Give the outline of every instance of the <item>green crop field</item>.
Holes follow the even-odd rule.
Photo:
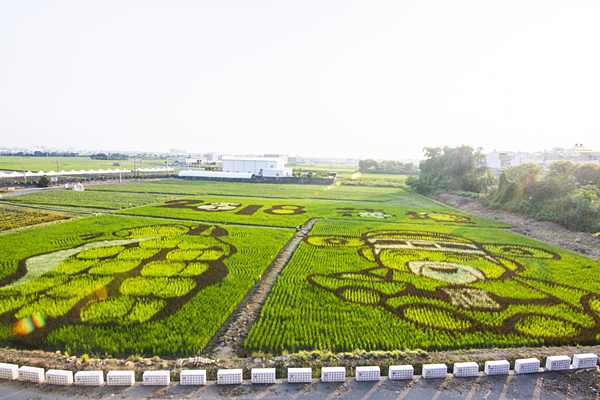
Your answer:
[[[319,221],[280,276],[245,344],[247,348],[275,352],[317,348],[334,350],[419,348],[433,350],[461,348],[556,344],[596,344],[600,333],[600,282],[596,278],[600,272],[600,263],[497,229],[440,225],[421,227],[409,224],[359,223],[344,221]]]
[[[509,227],[508,225],[492,220],[460,213],[448,207],[428,208],[416,208],[381,205],[368,205],[357,203],[349,203],[318,201],[258,199],[252,198],[199,197],[172,200],[164,203],[122,211],[121,214],[229,223],[287,227],[296,227],[313,218],[339,219],[346,220],[400,222],[408,222],[425,226],[433,226],[443,224],[454,224],[470,226],[499,227]]]
[[[339,173],[346,172],[350,172],[352,173],[358,170],[358,165],[348,164],[338,164],[316,163],[291,163],[285,165],[296,170],[300,170],[303,172],[335,172]]]
[[[13,207],[0,206],[0,232],[42,223],[66,219],[70,217],[68,215],[51,212],[43,212],[35,210],[25,210]]]
[[[145,160],[141,164],[139,157],[136,164],[133,158],[126,160],[94,160],[88,157],[30,157],[8,156],[0,156],[0,170],[22,171],[24,166],[26,171],[30,171],[35,172],[40,171],[48,172],[52,170],[57,171],[57,162],[58,164],[58,169],[62,169],[66,171],[83,169],[87,170],[92,169],[113,169],[113,163],[118,162],[125,168],[133,169],[134,165],[138,167],[165,166],[167,161],[161,160]]]
[[[155,354],[159,355],[192,354],[200,351],[257,280],[292,234],[290,230],[262,228],[232,227],[194,223],[177,223],[145,219],[110,216],[98,216],[0,236],[0,310],[0,343],[77,352],[92,352],[114,354]]]
[[[91,191],[78,192],[71,190],[45,190],[39,192],[17,196],[8,197],[0,201],[27,204],[36,204],[59,205],[81,207],[101,208],[108,209],[121,209],[162,202],[174,199],[177,196],[167,195],[141,194],[95,192]]]
[[[437,205],[437,203],[423,196],[418,195],[408,188],[392,188],[334,185],[334,186],[270,184],[236,183],[200,181],[166,180],[157,182],[139,183],[132,183],[117,185],[93,186],[87,190],[102,191],[148,193],[188,195],[205,195],[295,199],[313,199],[347,201],[373,202],[377,203],[386,202],[396,205],[403,205],[417,207],[428,207]]]
[[[348,173],[342,173],[337,175],[342,185],[365,186],[407,188],[405,182],[409,175],[374,174]]]
[[[319,220],[284,267],[245,343],[246,350],[276,353],[306,349],[328,349],[336,351],[419,348],[430,350],[599,343],[600,326],[600,263],[502,230],[510,226],[497,221],[464,214],[401,187],[270,185],[169,180],[157,182],[102,186],[83,192],[52,190],[9,198],[0,205],[0,230],[69,217],[49,212],[55,210],[88,217],[0,235],[0,345],[116,355],[140,354],[173,356],[199,354],[293,234],[293,228],[315,218]],[[103,210],[120,215],[89,216],[90,210]],[[403,185],[403,177],[380,177]]]

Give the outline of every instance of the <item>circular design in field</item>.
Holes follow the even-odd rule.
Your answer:
[[[230,211],[239,208],[242,204],[238,203],[218,202],[211,203],[207,203],[196,207],[199,211],[212,212],[217,212]]]
[[[485,276],[480,271],[473,267],[467,265],[447,262],[421,261],[409,261],[408,265],[411,271],[417,275],[424,276],[444,282],[455,284],[463,284],[472,283],[480,280],[484,280]]]
[[[466,216],[455,214],[444,213],[440,213],[432,212],[433,213],[428,213],[428,217],[433,220],[437,222],[450,222],[465,223],[470,222],[470,218]]]

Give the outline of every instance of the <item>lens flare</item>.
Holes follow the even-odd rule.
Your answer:
[[[336,186],[340,186],[341,185],[341,181],[337,181],[336,184]]]
[[[12,334],[16,336],[23,336],[28,334],[34,331],[35,329],[34,325],[30,317],[26,317],[26,318],[21,319],[14,324],[13,323],[12,330]]]
[[[351,177],[351,179],[358,179],[361,175],[361,173],[359,172],[354,173]]]
[[[39,329],[45,326],[45,320],[42,314],[38,312],[34,314],[30,317],[33,324],[35,328]]]
[[[46,322],[42,314],[38,312],[30,316],[31,317],[26,317],[19,320],[11,326],[11,331],[14,336],[24,336],[32,332],[36,329],[44,328]]]

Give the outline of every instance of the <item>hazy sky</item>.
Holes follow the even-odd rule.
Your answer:
[[[470,144],[491,151],[495,149],[531,151],[582,144],[600,150],[600,1],[485,1],[366,1],[288,1],[175,1],[48,1],[4,0],[0,2],[0,146],[44,145],[50,147],[166,151],[173,148],[224,153],[278,153],[376,158],[421,158],[423,146]]]

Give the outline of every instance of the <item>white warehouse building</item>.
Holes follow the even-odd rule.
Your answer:
[[[259,157],[245,157],[223,156],[222,159],[222,172],[235,173],[251,173],[258,176],[271,177],[292,177],[292,168],[285,168],[283,158]]]

